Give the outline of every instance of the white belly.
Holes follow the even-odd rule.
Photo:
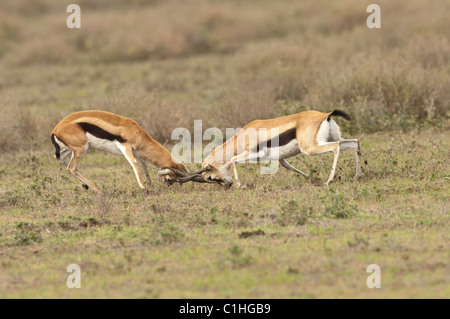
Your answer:
[[[87,148],[90,148],[99,150],[109,152],[114,154],[123,155],[118,146],[119,145],[120,145],[118,141],[112,141],[105,139],[98,138],[89,133],[85,133],[88,138],[87,144]]]
[[[276,160],[288,158],[297,155],[302,152],[300,150],[296,139],[294,139],[290,142],[280,147],[266,149],[266,159],[271,160]]]

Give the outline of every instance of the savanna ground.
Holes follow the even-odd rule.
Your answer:
[[[448,1],[378,1],[382,9],[382,29],[370,30],[365,25],[367,1],[85,1],[77,1],[82,10],[82,29],[67,30],[65,8],[71,1],[6,1],[0,2],[0,297],[64,297],[233,298],[407,297],[446,298],[450,297],[449,200],[449,178],[450,30]],[[86,109],[101,109],[132,117],[170,150],[170,134],[175,127],[192,128],[194,119],[203,119],[203,127],[239,127],[254,119],[274,117],[310,109],[329,111],[338,107],[354,116],[351,123],[338,119],[344,137],[360,137],[363,151],[363,177],[354,183],[354,154],[342,152],[335,181],[328,189],[322,186],[331,168],[332,155],[296,156],[290,164],[312,174],[311,181],[280,168],[276,175],[260,175],[258,164],[238,165],[238,172],[247,188],[226,190],[214,185],[192,184],[166,186],[156,178],[157,168],[151,168],[153,179],[148,193],[139,190],[132,171],[124,158],[94,151],[83,158],[79,170],[105,190],[105,197],[86,190],[55,161],[48,133],[68,113]],[[66,267],[77,263],[82,269],[82,289],[68,289]],[[381,289],[368,289],[366,266],[377,263],[381,268]],[[199,164],[187,164],[193,170]]]

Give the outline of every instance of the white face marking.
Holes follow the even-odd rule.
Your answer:
[[[225,163],[227,164],[219,164],[218,167],[213,166],[209,166],[210,169],[213,169],[209,172],[205,173],[204,178],[223,181],[229,184],[232,184],[233,180],[232,176],[231,175],[231,167],[230,163]],[[202,167],[206,168],[211,164],[207,164]]]
[[[222,178],[225,182],[230,183],[233,181],[232,178],[230,170],[230,165],[228,162],[227,164],[222,166],[219,170],[222,175]]]
[[[112,153],[114,154],[123,155],[122,151],[118,148],[118,142],[116,141],[112,141],[104,139],[98,138],[89,133],[86,133],[88,140],[87,144],[89,148],[97,149],[100,150]]]

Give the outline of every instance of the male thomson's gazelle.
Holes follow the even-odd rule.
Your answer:
[[[324,113],[316,111],[305,111],[297,114],[266,120],[256,120],[248,124],[224,144],[216,148],[212,152],[204,161],[202,165],[204,180],[217,182],[230,187],[235,180],[237,187],[239,184],[236,168],[236,164],[249,161],[268,160],[278,160],[282,166],[307,178],[308,175],[290,165],[285,159],[301,153],[308,155],[314,155],[329,152],[334,152],[334,158],[330,175],[325,184],[328,185],[333,180],[340,151],[350,149],[355,150],[356,162],[356,170],[355,179],[361,175],[360,153],[360,147],[358,139],[342,139],[339,127],[331,116],[338,116],[350,121],[350,116],[339,109],[329,113]]]
[[[175,182],[183,183],[189,181],[206,182],[201,175],[202,171],[190,173],[186,166],[172,157],[169,151],[151,137],[132,119],[103,111],[92,110],[76,112],[63,119],[53,130],[51,134],[51,139],[54,146],[56,158],[64,162],[71,156],[66,169],[84,183],[85,187],[90,187],[102,194],[102,190],[77,171],[77,166],[83,154],[90,148],[125,156],[133,169],[141,190],[146,188],[140,176],[137,160],[141,162],[148,183],[150,183],[149,175],[144,161],[147,161],[160,168],[158,176],[163,177],[169,185]]]

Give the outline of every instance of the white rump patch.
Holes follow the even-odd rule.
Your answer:
[[[64,152],[64,150],[68,150],[69,148],[62,142],[55,136],[57,135],[54,135],[54,138],[56,142],[60,147],[61,151],[60,149],[60,153]]]
[[[319,145],[323,145],[328,143],[331,142],[335,142],[340,140],[341,136],[340,130],[338,126],[334,120],[330,118],[330,121],[324,120],[321,124],[317,134],[316,140]]]

